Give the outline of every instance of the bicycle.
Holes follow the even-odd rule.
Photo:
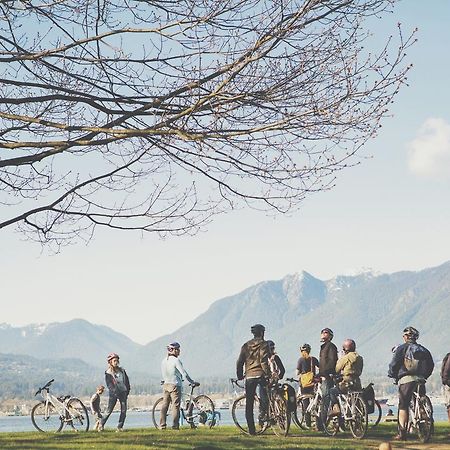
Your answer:
[[[60,432],[64,425],[70,425],[74,431],[88,431],[89,427],[89,417],[87,409],[80,399],[69,395],[57,397],[50,393],[50,387],[54,380],[53,378],[37,391],[34,395],[42,394],[43,400],[34,406],[31,412],[31,419],[33,424],[36,429],[42,432]]]
[[[324,425],[324,430],[327,435],[331,436],[335,436],[340,429],[344,431],[348,428],[355,439],[361,439],[365,437],[368,427],[368,417],[366,404],[360,392],[356,391],[350,391],[347,393],[338,392],[337,398],[339,409],[339,413],[335,413],[333,410],[334,405],[331,404],[331,396],[324,397],[324,404],[329,405]]]
[[[276,436],[287,436],[290,426],[291,416],[288,412],[287,401],[283,387],[278,383],[267,386],[267,412],[263,414],[260,406],[261,402],[260,396],[255,393],[253,414],[257,419],[255,422],[256,434],[260,434],[270,427]],[[246,395],[242,394],[234,400],[231,409],[232,417],[235,424],[244,434],[249,434],[245,413],[246,405]],[[242,389],[245,389],[237,379],[230,379],[232,384]]]
[[[191,428],[196,428],[199,426],[209,426],[210,428],[218,423],[213,402],[207,395],[203,394],[194,397],[194,389],[200,385],[199,383],[190,383],[189,385],[191,389],[189,394],[182,393],[182,397],[180,407],[180,416],[181,420],[186,422]],[[160,397],[155,403],[152,409],[152,420],[155,428],[161,429],[161,408],[164,397]]]
[[[322,400],[322,393],[320,381],[317,377],[314,381],[314,394],[301,394],[297,395],[297,407],[292,416],[292,421],[300,428],[306,430],[313,429],[318,430],[321,428],[320,423]],[[287,378],[286,381],[299,383],[298,379],[291,378]]]
[[[420,441],[424,443],[429,442],[434,432],[434,428],[433,407],[430,398],[425,394],[421,394],[421,388],[426,382],[421,380],[417,384],[417,386],[413,394],[409,407],[409,417],[407,429],[408,433],[412,434],[415,429],[417,433]]]

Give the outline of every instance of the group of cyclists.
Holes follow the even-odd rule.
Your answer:
[[[363,359],[356,351],[356,342],[352,339],[345,339],[342,345],[342,356],[338,357],[338,349],[332,341],[334,336],[333,331],[329,328],[323,328],[320,337],[321,345],[318,359],[310,355],[311,346],[306,343],[300,347],[301,356],[297,364],[296,374],[299,378],[301,393],[306,395],[314,392],[314,381],[321,383],[323,411],[331,411],[330,416],[340,414],[337,396],[352,391],[361,391],[362,387],[360,378],[363,370]],[[252,338],[242,346],[236,365],[236,373],[239,380],[245,379],[246,399],[246,418],[249,434],[255,435],[254,400],[256,392],[259,386],[260,405],[259,420],[267,411],[267,389],[270,384],[277,383],[284,375],[284,367],[275,351],[274,341],[264,341],[265,327],[259,323],[251,327]],[[419,333],[414,327],[408,326],[403,331],[404,343],[394,348],[392,360],[389,365],[388,374],[399,386],[399,400],[398,433],[393,440],[406,440],[409,405],[414,391],[419,387],[421,393],[425,394],[425,380],[433,373],[434,365],[432,356],[426,348],[417,344]],[[412,347],[415,351],[411,356],[413,368],[409,367],[408,357]],[[307,417],[307,421],[312,419]]]
[[[297,363],[296,373],[302,394],[313,394],[315,384],[320,383],[321,387],[324,411],[330,411],[331,416],[340,414],[337,396],[353,391],[362,391],[361,378],[363,368],[363,358],[356,352],[356,342],[352,339],[345,339],[342,345],[342,352],[339,358],[337,346],[332,342],[334,335],[330,328],[322,328],[320,335],[321,346],[318,359],[311,355],[311,346],[305,342],[300,348],[301,356]],[[254,411],[254,402],[257,391],[259,398],[259,421],[267,413],[268,391],[269,387],[277,384],[285,375],[285,368],[275,349],[275,342],[265,339],[265,327],[261,324],[254,324],[250,330],[254,337],[242,345],[236,364],[236,375],[239,380],[245,380],[245,393],[246,397],[245,416],[250,436],[256,434]],[[421,394],[425,394],[425,382],[434,370],[434,362],[429,350],[417,343],[419,332],[416,328],[409,326],[403,330],[403,343],[392,349],[393,356],[388,369],[388,375],[398,386],[399,401],[398,406],[398,433],[393,439],[406,441],[409,405],[414,393],[418,388]],[[172,342],[167,347],[167,353],[161,364],[163,391],[163,399],[160,418],[160,429],[167,429],[166,417],[170,405],[172,416],[171,429],[179,429],[181,396],[183,379],[196,386],[200,385],[190,377],[179,358],[181,348],[179,342]],[[118,400],[121,406],[118,429],[122,429],[125,418],[127,398],[130,390],[130,385],[126,371],[119,366],[119,356],[112,352],[108,357],[108,368],[105,373],[105,379],[109,392],[108,410],[98,423],[100,432]],[[441,372],[450,419],[450,359],[447,353]],[[307,422],[311,417],[305,417]]]

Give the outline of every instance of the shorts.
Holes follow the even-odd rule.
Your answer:
[[[398,408],[401,410],[408,410],[413,394],[417,387],[418,383],[417,381],[414,381],[399,385],[399,403]],[[420,384],[420,389],[419,391],[420,395],[425,395],[426,391],[424,384]]]
[[[445,405],[447,409],[450,409],[450,386],[445,385],[443,386],[444,390],[444,399]]]

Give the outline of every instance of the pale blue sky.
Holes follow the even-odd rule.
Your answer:
[[[394,117],[386,120],[380,136],[365,148],[365,155],[373,155],[359,166],[339,173],[335,190],[309,197],[300,213],[274,219],[252,211],[239,211],[216,218],[207,231],[194,237],[162,240],[150,234],[141,239],[138,235],[100,231],[88,246],[80,245],[63,249],[61,254],[49,255],[37,245],[21,241],[21,236],[10,230],[0,230],[0,295],[2,310],[0,321],[18,325],[39,322],[64,321],[77,317],[109,326],[142,343],[174,330],[199,315],[215,300],[236,293],[262,280],[281,278],[288,274],[304,270],[323,280],[367,266],[379,271],[418,270],[440,264],[450,259],[450,90],[448,86],[450,34],[450,2],[446,0],[405,0],[396,7],[396,13],[379,23],[378,32],[384,35],[400,21],[406,32],[417,26],[419,42],[408,52],[407,60],[415,65],[409,77],[410,87],[402,89],[392,109]]]

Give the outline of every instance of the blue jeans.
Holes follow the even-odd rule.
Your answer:
[[[127,406],[127,399],[128,395],[126,392],[122,392],[114,393],[110,391],[109,394],[108,408],[101,422],[102,426],[104,426],[112,412],[118,400],[119,400],[121,409],[119,418],[118,427],[119,429],[123,428],[126,416]]]

